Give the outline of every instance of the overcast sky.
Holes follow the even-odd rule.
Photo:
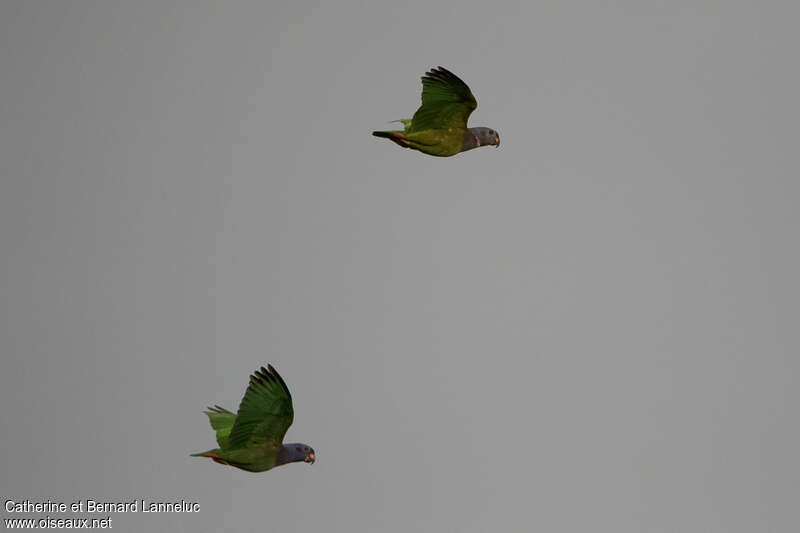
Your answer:
[[[433,532],[791,532],[799,529],[800,247],[798,8],[791,2],[644,1],[454,2],[276,2],[34,1],[0,3],[0,496],[5,500],[199,501],[199,514],[113,514],[116,531]],[[286,439],[308,443],[318,451],[316,465],[294,464],[256,475],[188,455],[215,446],[203,408],[214,403],[236,410],[252,370],[269,363],[279,369],[294,396],[295,420]],[[468,82],[479,103],[469,123],[498,129],[503,144],[447,158],[432,158],[369,135],[417,109],[423,72],[440,64]]]

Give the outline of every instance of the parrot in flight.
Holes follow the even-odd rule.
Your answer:
[[[250,382],[236,414],[217,405],[210,407],[205,411],[215,432],[219,447],[190,455],[210,458],[215,462],[252,472],[262,472],[281,465],[294,462],[304,462],[312,464],[315,462],[315,452],[310,446],[300,443],[283,443],[284,436],[293,421],[293,409],[291,396],[285,382],[272,366],[262,367],[250,376]]]
[[[478,105],[468,86],[454,74],[440,66],[429,71],[422,77],[422,104],[411,119],[403,119],[395,121],[404,124],[404,130],[382,131],[372,131],[374,136],[389,139],[402,147],[414,149],[433,156],[446,157],[482,146],[492,146],[499,147],[500,141],[498,132],[488,127],[467,128],[468,117]]]

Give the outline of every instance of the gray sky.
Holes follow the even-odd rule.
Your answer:
[[[276,7],[267,2],[10,2],[0,5],[0,436],[0,488],[4,499],[198,501],[199,514],[113,515],[114,530],[406,532],[410,531],[797,532],[800,485],[798,412],[800,266],[798,8],[783,2],[322,2]],[[294,396],[296,419],[286,438],[314,445],[318,461],[252,475],[187,455],[215,445],[203,408],[212,403],[237,409],[251,371],[269,361],[282,373]],[[503,145],[438,160],[369,135],[418,108],[421,74],[436,64],[446,66],[467,81],[480,104],[469,123],[498,129]]]

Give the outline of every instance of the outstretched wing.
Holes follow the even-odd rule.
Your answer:
[[[235,414],[217,405],[213,407],[208,407],[205,413],[209,418],[210,423],[216,434],[216,439],[220,448],[224,447],[233,426],[236,418]]]
[[[469,115],[477,107],[477,103],[468,86],[455,75],[442,67],[430,69],[422,79],[423,88],[422,93],[422,105],[414,115],[408,132],[422,131],[431,129],[466,128]]]
[[[249,385],[241,402],[227,445],[228,449],[235,449],[269,445],[277,449],[281,447],[284,435],[293,421],[293,410],[291,396],[284,381],[270,364],[266,370],[263,366],[251,375]]]

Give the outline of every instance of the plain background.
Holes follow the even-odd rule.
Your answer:
[[[587,2],[537,2],[262,2],[8,1],[0,5],[0,406],[0,479],[3,499],[199,501],[199,514],[113,515],[115,531],[308,531],[793,532],[800,528],[799,404],[800,196],[797,6],[791,2]],[[236,410],[252,370],[270,361],[281,372],[294,396],[296,417],[287,437],[316,447],[316,465],[290,465],[257,476],[187,455],[215,445],[203,408],[213,402]],[[418,108],[421,74],[441,64],[465,79],[480,102],[469,123],[498,129],[503,144],[439,160],[370,136]]]

